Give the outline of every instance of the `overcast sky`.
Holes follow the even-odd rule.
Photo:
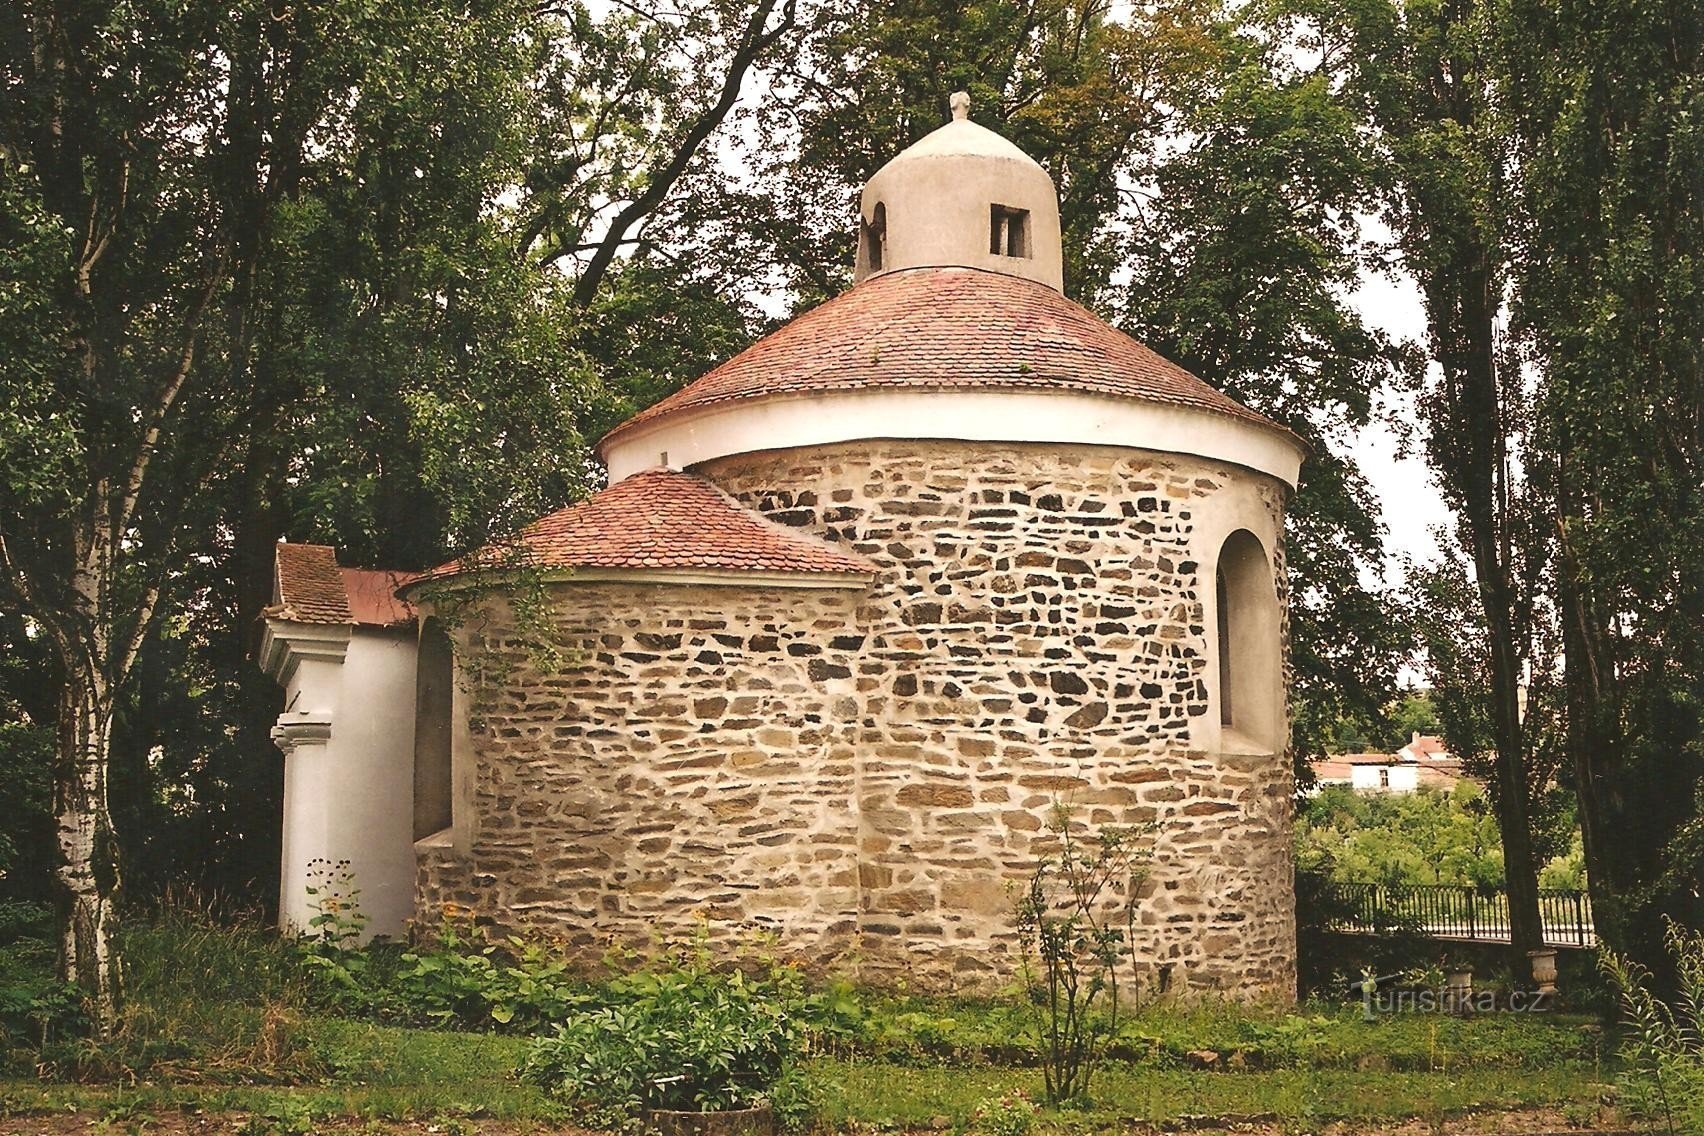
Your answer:
[[[1402,441],[1395,427],[1377,421],[1360,435],[1349,448],[1379,498],[1383,518],[1389,530],[1389,548],[1393,562],[1406,555],[1417,562],[1432,561],[1435,542],[1432,530],[1447,523],[1450,517],[1423,457],[1416,452],[1401,458]],[[1369,323],[1396,338],[1424,342],[1425,324],[1418,287],[1406,275],[1396,280],[1367,274],[1351,300]],[[1399,421],[1412,421],[1412,406],[1405,400],[1385,403],[1383,408]]]

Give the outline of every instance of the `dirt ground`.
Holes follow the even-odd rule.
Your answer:
[[[1217,1133],[1245,1136],[1650,1136],[1649,1131],[1596,1123],[1583,1126],[1556,1110],[1525,1110],[1508,1112],[1484,1112],[1435,1121],[1423,1120],[1367,1125],[1336,1122],[1310,1127],[1258,1118],[1194,1117],[1163,1127],[1133,1126],[1124,1131],[1130,1136],[1157,1136],[1172,1133],[1206,1136]],[[72,1134],[145,1134],[149,1136],[279,1136],[302,1131],[264,1118],[241,1113],[200,1113],[101,1117],[95,1113],[81,1112],[0,1118],[0,1134],[7,1136],[68,1136]],[[359,1133],[365,1136],[537,1136],[547,1133],[590,1135],[571,1127],[552,1127],[534,1122],[504,1122],[485,1120],[453,1120],[397,1122],[352,1120],[314,1121],[312,1133]]]

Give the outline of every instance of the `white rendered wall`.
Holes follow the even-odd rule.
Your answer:
[[[1418,789],[1418,767],[1406,765],[1355,765],[1351,771],[1351,787],[1358,791],[1397,793],[1412,793]],[[1388,784],[1383,783],[1380,774],[1381,770],[1388,771]]]
[[[279,924],[287,930],[304,931],[316,912],[309,896],[310,868],[347,860],[360,894],[359,907],[369,919],[367,934],[402,937],[413,914],[414,875],[413,832],[413,748],[416,644],[412,630],[354,629],[342,663],[306,658],[293,667],[285,682],[287,710],[280,717],[280,745],[285,751],[285,784]],[[329,736],[322,741],[288,741],[294,719],[329,717]]]
[[[615,436],[599,446],[612,483],[658,464],[680,469],[730,455],[857,440],[894,439],[941,439],[998,442],[1082,443],[1186,454],[1243,466],[1296,486],[1304,452],[1296,439],[1280,429],[1183,405],[1100,396],[1076,391],[869,389],[813,392],[808,396],[737,400],[670,414]]]

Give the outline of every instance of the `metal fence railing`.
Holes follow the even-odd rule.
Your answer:
[[[1410,934],[1433,938],[1497,942],[1509,942],[1510,934],[1507,893],[1503,890],[1447,885],[1404,885],[1324,883],[1319,892],[1326,929],[1354,933],[1383,934]],[[1539,892],[1540,916],[1546,945],[1564,947],[1591,947],[1597,944],[1589,896],[1580,890],[1545,890]]]

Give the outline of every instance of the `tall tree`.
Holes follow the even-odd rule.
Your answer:
[[[243,366],[221,367],[204,350],[213,339],[241,354],[250,333],[244,301],[266,239],[264,219],[295,186],[309,133],[345,75],[346,12],[277,18],[267,9],[142,4],[117,12],[102,5],[45,3],[9,7],[0,20],[1,145],[6,150],[9,211],[25,257],[44,274],[28,297],[40,305],[36,321],[58,357],[27,378],[29,401],[3,441],[7,467],[42,459],[39,429],[51,423],[64,450],[52,480],[42,464],[29,484],[10,483],[0,520],[0,545],[8,590],[53,644],[64,677],[57,715],[55,788],[65,972],[86,991],[92,1016],[103,1030],[114,1025],[120,980],[113,941],[120,873],[108,802],[108,771],[115,705],[157,614],[167,564],[178,551],[184,501],[219,467],[212,437],[197,437],[249,401]]]
[[[1558,554],[1553,583],[1565,635],[1567,742],[1578,797],[1595,912],[1606,940],[1662,970],[1662,915],[1704,927],[1704,645],[1704,256],[1704,14],[1697,5],[1571,4],[1508,0],[1497,39],[1503,72],[1498,94],[1507,114],[1518,174],[1513,183],[1517,328],[1546,381],[1537,409]]]
[[[1476,602],[1468,613],[1431,603],[1424,616],[1472,641],[1466,656],[1434,638],[1429,653],[1434,688],[1453,704],[1444,708],[1446,734],[1454,750],[1489,767],[1492,799],[1502,834],[1514,957],[1542,946],[1532,822],[1533,781],[1543,779],[1523,717],[1523,687],[1533,660],[1535,605],[1546,542],[1531,536],[1532,505],[1521,472],[1528,392],[1521,369],[1498,340],[1508,281],[1506,218],[1507,155],[1492,103],[1495,61],[1488,49],[1496,11],[1470,0],[1392,0],[1372,4],[1300,6],[1294,10],[1316,30],[1318,48],[1343,77],[1347,102],[1359,105],[1380,146],[1389,178],[1384,212],[1404,267],[1420,285],[1434,375],[1419,383],[1417,401],[1429,464],[1453,513],[1456,545],[1445,558],[1466,558]],[[1447,569],[1420,590],[1435,601],[1450,594]],[[1486,699],[1484,716],[1461,700]]]
[[[333,2],[286,10],[143,5],[115,23],[89,5],[24,5],[0,17],[7,94],[0,187],[7,240],[7,377],[0,415],[8,479],[0,506],[14,598],[33,583],[35,627],[62,611],[71,570],[42,534],[95,531],[111,550],[89,625],[127,648],[93,652],[94,704],[74,826],[99,862],[146,850],[145,889],[176,876],[262,898],[276,867],[277,758],[268,738],[277,692],[246,661],[271,592],[272,546],[281,535],[332,541],[357,562],[419,567],[585,492],[596,480],[586,441],[684,368],[704,369],[745,341],[750,311],[643,230],[685,197],[680,178],[714,161],[710,142],[759,60],[783,49],[794,18],[788,0],[591,13],[580,5],[417,6],[406,20]],[[130,518],[110,506],[123,476],[90,468],[130,452],[147,473]],[[117,871],[84,872],[97,908],[96,939],[110,932]],[[66,367],[85,340],[101,366],[92,380]],[[160,400],[163,357],[188,360],[180,382]],[[87,221],[97,264],[80,280],[86,249],[65,240]],[[644,349],[611,369],[604,356],[637,343]],[[103,1016],[112,983],[88,978]],[[126,428],[157,410],[158,434]]]
[[[4,290],[9,402],[0,422],[0,560],[8,593],[53,648],[60,677],[54,781],[65,971],[87,994],[92,1018],[103,1031],[114,1026],[120,987],[113,937],[122,876],[111,806],[116,721],[165,613],[184,611],[183,565],[212,550],[222,496],[241,482],[242,464],[281,462],[272,429],[312,386],[289,381],[278,357],[287,323],[278,300],[305,219],[328,205],[327,188],[350,153],[396,124],[397,93],[418,90],[422,73],[451,73],[471,84],[514,70],[515,30],[530,10],[503,4],[413,8],[407,21],[338,0],[305,7],[143,3],[119,9],[68,0],[11,6],[0,18],[0,198],[11,249]],[[421,194],[402,190],[392,211],[375,210],[377,244],[404,205],[420,206]],[[413,167],[387,179],[392,190],[427,176]],[[475,224],[486,201],[474,199],[463,221]],[[446,44],[462,50],[444,67]]]

